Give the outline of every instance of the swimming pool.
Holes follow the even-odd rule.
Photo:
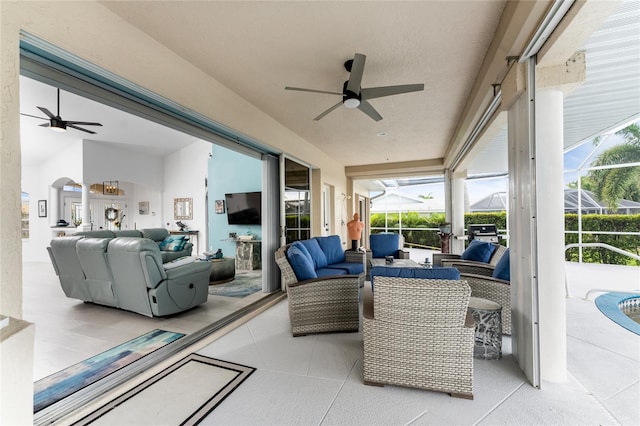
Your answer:
[[[604,315],[624,328],[640,336],[640,294],[628,293],[619,293],[611,292],[600,295],[595,299],[595,303],[598,308]]]

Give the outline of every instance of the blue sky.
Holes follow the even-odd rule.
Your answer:
[[[468,180],[467,185],[470,203],[472,204],[491,194],[498,192],[504,192],[508,190],[508,182],[506,177],[504,178],[499,178]],[[581,165],[594,149],[593,143],[589,141],[564,154],[564,170],[574,170]],[[435,198],[444,199],[444,183],[435,183],[437,184],[419,185],[401,188],[396,192],[417,197],[417,196],[430,194]],[[602,142],[596,151],[585,164],[582,168],[587,168],[590,163],[594,161],[599,153],[605,150],[623,142],[623,137],[613,134]],[[565,172],[564,181],[565,188],[568,183],[577,181],[578,172]],[[585,175],[587,171],[583,171],[579,174]]]

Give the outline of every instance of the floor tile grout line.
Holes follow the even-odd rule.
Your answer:
[[[639,379],[630,384],[626,387],[616,392],[605,399],[603,400],[609,400],[619,395],[619,394],[628,390],[634,386],[640,384],[640,379]]]
[[[601,346],[589,341],[579,337],[573,336],[567,333],[567,337],[570,338],[574,339],[594,347],[598,348],[626,359],[637,363],[640,364],[640,360],[631,358],[628,356],[614,351],[606,347]]]
[[[512,390],[512,391],[499,401],[492,407],[481,417],[475,422],[473,424],[474,426],[477,425],[498,409],[502,405],[510,398],[520,389],[528,383],[522,382]]]
[[[317,338],[314,338],[311,353],[309,357],[307,367],[305,376],[306,375],[308,378],[310,370],[313,358],[314,353],[315,353],[318,342]]]
[[[612,412],[606,408],[606,407],[593,393],[589,391],[575,375],[568,371],[568,373],[586,395],[590,399],[606,413],[610,420],[615,424],[620,426],[622,424]]]
[[[427,414],[429,413],[429,409],[426,410],[412,419],[408,422],[407,422],[405,426],[409,426],[413,424],[419,419],[423,417]]]
[[[338,390],[335,395],[324,414],[320,420],[318,424],[318,426],[322,425],[324,421],[325,421],[328,414],[331,410],[336,400],[342,391],[353,371],[358,363],[358,360],[356,359],[353,364],[351,368],[342,383],[342,384]]]

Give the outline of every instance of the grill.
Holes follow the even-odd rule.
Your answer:
[[[492,224],[468,224],[467,234],[470,241],[476,239],[481,241],[492,242],[496,243],[499,241],[498,236],[497,226]]]

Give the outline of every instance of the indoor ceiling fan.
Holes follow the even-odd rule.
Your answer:
[[[348,60],[344,64],[345,69],[350,73],[349,80],[345,81],[343,85],[342,93],[286,86],[284,90],[291,90],[338,95],[343,96],[342,100],[313,119],[317,121],[319,120],[343,104],[348,108],[357,108],[376,121],[380,121],[382,117],[373,107],[368,101],[370,99],[424,90],[424,84],[416,84],[389,86],[369,88],[361,88],[361,83],[365,64],[366,56],[362,54],[356,53],[353,59]]]
[[[57,92],[57,116],[50,112],[47,108],[38,106],[37,108],[43,112],[48,118],[40,117],[28,114],[20,113],[22,115],[43,120],[47,120],[50,122],[39,125],[42,127],[49,127],[53,130],[61,132],[65,132],[67,127],[71,128],[92,134],[95,134],[96,132],[80,127],[77,125],[90,126],[102,126],[102,123],[93,122],[71,121],[62,120],[60,113],[60,90],[58,87]]]

